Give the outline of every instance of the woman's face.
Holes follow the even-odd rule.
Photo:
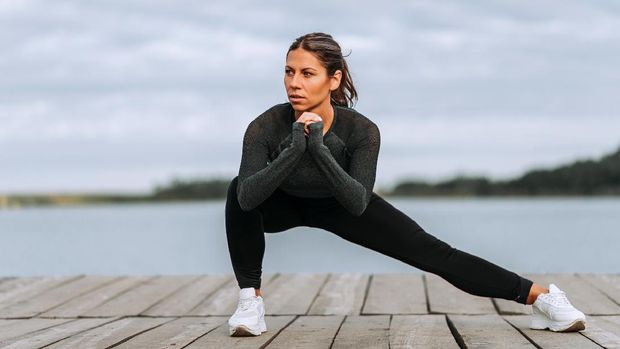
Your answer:
[[[301,48],[299,48],[289,52],[286,59],[284,82],[288,98],[291,104],[295,110],[300,111],[310,110],[324,103],[330,103],[331,90],[335,90],[339,87],[341,73],[338,69],[332,78],[328,76],[326,68],[322,66],[319,60],[312,53]],[[296,99],[295,95],[300,97]]]

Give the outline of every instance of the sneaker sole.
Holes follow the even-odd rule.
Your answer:
[[[538,330],[543,330],[548,329],[555,332],[569,332],[580,331],[585,329],[585,319],[577,319],[570,322],[563,323],[553,322],[543,319],[536,317],[531,320],[529,328],[531,329]]]
[[[552,331],[559,332],[571,332],[580,331],[585,329],[585,321],[581,319],[577,319],[572,322],[566,326],[551,326],[548,328]]]
[[[236,337],[257,336],[261,334],[262,333],[259,329],[259,331],[254,331],[251,329],[243,325],[238,325],[234,327],[230,327],[229,330],[230,336]]]
[[[259,330],[252,329],[246,326],[241,324],[234,326],[229,326],[229,332],[230,336],[235,337],[258,336],[267,331],[266,324],[263,319],[259,324]]]

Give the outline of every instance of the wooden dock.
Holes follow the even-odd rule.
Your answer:
[[[528,329],[530,307],[510,301],[469,295],[434,274],[293,273],[289,274],[264,274],[261,288],[265,302],[268,331],[257,337],[228,337],[227,320],[236,308],[239,289],[233,275],[125,276],[80,275],[57,277],[0,277],[0,348],[317,348],[610,348],[620,348],[620,274],[521,274],[545,286],[551,281],[565,291],[573,304],[588,315],[586,331],[563,333]]]

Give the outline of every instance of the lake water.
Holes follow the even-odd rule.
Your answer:
[[[65,275],[81,273],[114,275],[165,274],[209,274],[232,273],[226,240],[224,218],[224,200],[183,203],[99,205],[76,207],[45,207],[0,211],[0,275],[26,276],[31,275]],[[387,201],[408,215],[430,233],[459,249],[479,256],[516,272],[620,272],[620,199],[615,198],[459,199],[412,199],[387,197]],[[327,231],[305,227],[297,227],[281,233],[266,233],[266,249],[262,272],[422,272],[400,261],[346,241]]]

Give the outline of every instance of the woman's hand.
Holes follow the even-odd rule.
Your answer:
[[[312,123],[322,121],[322,119],[318,114],[310,112],[305,112],[295,121],[297,122],[304,123],[304,133],[307,137],[309,133],[308,125]]]

